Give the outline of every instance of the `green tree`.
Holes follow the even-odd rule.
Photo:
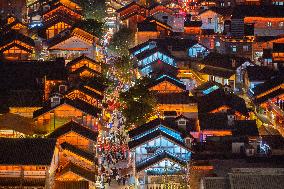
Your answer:
[[[128,128],[132,125],[139,125],[143,124],[149,120],[155,113],[155,108],[157,104],[155,96],[155,92],[151,91],[148,90],[148,87],[151,81],[150,78],[145,77],[141,79],[136,83],[136,84],[127,91],[120,94],[120,101],[121,99],[123,105],[122,108],[122,113],[125,118],[126,118],[126,127]]]
[[[103,38],[104,32],[104,23],[93,19],[85,19],[87,20],[83,20],[75,24],[75,27],[79,27],[90,33],[95,36],[101,39]]]
[[[107,14],[106,11],[106,4],[105,0],[76,0],[77,3],[83,8],[84,16],[87,19],[94,19],[100,22],[104,22],[104,20]]]
[[[134,38],[135,34],[131,29],[124,27],[115,33],[114,34],[110,41],[109,45],[109,49],[113,52],[119,56],[128,55],[129,53],[128,49],[132,46],[133,46],[134,42]]]
[[[132,59],[127,55],[124,55],[120,57],[116,57],[112,60],[111,64],[112,63],[115,69],[116,74],[115,72],[117,78],[124,83],[130,84],[133,80],[134,82],[136,78],[135,75],[134,67],[135,61]]]

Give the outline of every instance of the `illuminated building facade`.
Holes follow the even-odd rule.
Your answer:
[[[189,134],[185,134],[179,128],[173,127],[162,120],[157,119],[150,122],[140,126],[133,130],[129,131],[130,138],[129,147],[131,151],[131,156],[133,163],[135,172],[135,176],[142,185],[146,184],[157,183],[163,183],[163,176],[167,175],[172,182],[181,174],[186,174],[187,167],[190,160],[191,154],[190,145],[191,137]]]
[[[283,112],[284,108],[283,91],[284,86],[283,84],[284,82],[283,77],[280,73],[280,75],[274,77],[261,84],[260,84],[251,90],[251,97],[256,105],[257,105],[257,110],[261,113],[266,115],[269,117],[273,124],[280,125],[283,123],[283,116],[284,116]]]
[[[10,188],[15,189],[20,187],[30,189],[34,188],[45,189],[45,188],[50,189],[54,188],[54,183],[55,175],[58,163],[58,155],[59,151],[56,145],[56,140],[51,139],[35,138],[9,139],[5,138],[1,138],[0,141],[1,147],[6,153],[1,156],[1,161],[0,168],[1,174],[0,178],[1,182],[1,187],[6,188]]]
[[[166,65],[177,69],[178,65],[176,59],[196,59],[201,58],[206,56],[209,52],[207,48],[200,44],[196,40],[188,39],[183,39],[171,37],[167,37],[169,38],[155,39],[149,40],[130,49],[130,53],[138,60],[137,66],[143,75],[148,75],[152,72],[156,72],[155,67],[159,70],[165,70],[163,67],[159,68],[159,65]]]
[[[57,139],[57,144],[60,150],[59,156],[60,158],[59,166],[60,168],[58,174],[56,178],[56,183],[61,182],[68,182],[72,181],[78,184],[81,180],[85,180],[91,186],[93,186],[96,180],[97,171],[96,148],[96,144],[98,133],[73,121],[71,121],[58,128],[48,135],[48,138],[53,138]]]
[[[70,73],[70,74],[79,76],[80,77],[91,77],[100,76],[102,72],[102,70],[101,63],[94,61],[96,60],[91,59],[86,56],[83,55],[73,60],[69,62],[68,62],[66,66]]]

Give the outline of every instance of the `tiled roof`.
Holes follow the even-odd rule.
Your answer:
[[[259,132],[256,124],[256,120],[235,120],[234,125],[233,132],[233,136],[259,136]]]
[[[92,182],[96,182],[97,173],[90,170],[88,170],[73,163],[69,162],[61,171],[59,174],[60,175],[62,175],[70,171],[71,172],[75,173],[75,174],[80,176],[85,179]]]
[[[53,132],[48,135],[48,138],[58,138],[68,133],[73,131],[74,132],[90,140],[95,141],[97,140],[98,133],[86,127],[81,125],[78,123],[74,121],[71,121],[67,123],[54,130]]]
[[[167,134],[162,131],[158,130],[155,131],[144,136],[136,140],[133,140],[128,143],[129,148],[132,149],[138,146],[143,145],[143,144],[148,142],[149,141],[154,140],[156,138],[161,136],[166,138],[173,142],[174,143],[184,148],[188,149],[188,147],[186,147],[184,143]]]
[[[213,81],[208,81],[200,85],[193,89],[196,91],[200,91],[199,90],[203,91],[214,86],[215,86],[215,85],[220,87],[222,85],[218,83]]]
[[[273,52],[282,52],[283,54],[284,50],[284,44],[282,43],[273,43]],[[284,12],[284,9],[283,10]]]
[[[237,57],[233,55],[223,54],[212,52],[213,53],[209,53],[200,63],[206,65],[218,68],[222,68],[227,69],[234,71],[235,70],[240,66],[247,61],[251,61],[248,59],[240,57]],[[233,60],[235,60],[235,66],[233,66]]]
[[[257,6],[253,5],[245,6],[247,5],[242,5],[240,6],[236,6],[233,11],[232,14],[232,19],[241,19],[245,17],[257,17],[274,18],[283,18],[284,16],[284,8],[280,6]]]
[[[202,69],[198,71],[201,73],[202,73],[206,74],[216,76],[224,78],[229,78],[235,74],[235,71],[230,70],[221,68],[218,68],[210,66],[206,66]]]
[[[230,175],[229,176],[231,188],[236,189],[244,189],[242,188],[257,189],[282,189],[284,185],[284,174],[282,173],[277,174],[263,173],[259,173],[256,168],[255,172],[249,173],[242,173],[244,172],[228,174]]]
[[[205,130],[230,130],[233,128],[228,125],[228,118],[227,114],[223,113],[202,113],[204,114],[199,114],[199,122],[200,128],[202,131]]]
[[[0,141],[0,147],[1,145],[0,152],[1,153],[0,160],[0,164],[3,165],[43,165],[50,166],[50,165],[52,161],[55,149],[56,141],[55,139],[32,138],[13,139],[11,138],[1,138]]]
[[[230,185],[229,180],[228,178],[220,177],[206,177],[202,179],[203,183],[203,185],[204,189],[230,189]]]
[[[61,103],[59,105],[52,107],[49,105],[44,107],[40,109],[35,111],[33,114],[33,116],[34,118],[39,116],[52,110],[64,104],[67,104],[81,111],[96,117],[98,113],[101,113],[101,109],[93,106],[79,99],[69,100],[71,99],[61,99]]]
[[[200,97],[198,101],[198,112],[201,113],[208,113],[218,108],[223,106],[227,106],[231,109],[240,113],[244,115],[248,115],[248,112],[244,99],[241,98],[236,95],[232,94],[228,94],[222,89],[218,89],[212,92],[207,95]]]
[[[71,152],[88,160],[92,162],[93,162],[97,161],[95,159],[95,154],[81,149],[77,147],[66,142],[65,142],[60,145],[62,149],[71,151]]]
[[[10,113],[7,113],[0,115],[0,129],[3,130],[12,130],[28,135],[32,135],[36,131],[36,127],[33,120],[30,118],[24,117],[17,114]]]
[[[181,93],[162,93],[156,94],[157,102],[159,104],[189,104],[193,104],[197,103],[196,99],[192,96],[190,96],[189,97],[188,92],[183,92]]]
[[[10,31],[10,32],[0,37],[0,46],[3,46],[15,40],[18,40],[23,42],[33,47],[35,46],[34,40],[31,38],[20,33],[16,31]]]
[[[171,46],[172,51],[185,51],[189,48],[198,43],[198,41],[194,39],[190,38],[171,37],[164,37],[166,38],[155,39],[151,39],[134,47],[128,50],[132,53],[144,47],[149,44],[149,43],[154,42],[156,43],[156,47],[162,50],[163,51],[169,52],[168,47]]]
[[[233,10],[232,9],[231,7],[210,7],[209,9],[205,9],[200,12],[199,15],[205,12],[210,10],[217,13],[218,14],[223,15],[221,16],[227,17],[231,15]]]
[[[254,102],[258,104],[266,102],[270,99],[276,98],[276,97],[284,95],[284,88],[279,88],[281,89],[278,89],[270,93],[268,93],[268,94],[256,99],[254,99]]]
[[[186,166],[187,162],[177,157],[166,151],[161,151],[157,153],[156,152],[153,156],[149,157],[145,162],[145,160],[141,162],[136,164],[136,168],[137,172],[139,172],[163,160],[164,159],[168,159],[179,164],[180,165],[184,167]]]
[[[45,78],[48,80],[67,80],[67,71],[65,68],[65,64],[64,59],[57,59],[53,61],[13,61],[6,61],[0,63],[0,88],[3,90],[42,90],[42,82]]]
[[[66,67],[71,67],[71,66],[76,64],[78,62],[85,59],[89,61],[93,64],[100,65],[100,63],[95,61],[95,60],[92,59],[84,55],[83,55],[79,57],[74,59],[66,64]]]
[[[73,88],[70,88],[67,92],[66,94],[72,93],[74,90],[78,90],[90,96],[91,97],[101,100],[103,99],[103,95],[96,92],[85,87],[86,86],[81,85],[81,86]]]
[[[160,126],[161,125],[174,131],[176,131],[181,134],[182,137],[184,137],[188,136],[185,132],[177,127],[174,127],[164,120],[158,118],[156,119],[151,121],[138,127],[134,129],[129,131],[129,137],[132,138],[143,133],[149,131],[147,130],[153,129]]]
[[[137,31],[140,32],[150,32],[148,31],[154,32],[158,32],[157,28],[157,24],[154,22],[150,22],[142,21],[144,22],[137,23]]]
[[[271,77],[276,75],[278,73],[271,68],[266,66],[248,66],[246,69],[246,70],[248,77],[249,81],[265,81],[270,79]]]
[[[84,72],[85,71],[87,71],[93,74],[95,75],[93,76],[97,76],[101,75],[101,73],[96,71],[97,70],[94,70],[85,65],[81,67],[72,72],[71,73],[71,74],[75,74],[78,75]]]
[[[150,88],[159,84],[160,83],[164,82],[165,81],[169,82],[178,87],[182,89],[182,90],[186,90],[186,87],[178,78],[169,76],[165,74],[157,77],[156,78],[150,85],[149,88]]]
[[[268,91],[273,88],[282,85],[280,84],[284,84],[284,76],[279,75],[279,76],[274,77],[259,85],[254,88],[253,87],[254,96],[256,96],[263,93]]]

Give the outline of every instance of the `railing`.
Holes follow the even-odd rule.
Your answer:
[[[21,171],[6,170],[0,170],[0,177],[20,177],[21,175]]]
[[[24,177],[41,178],[45,178],[46,174],[46,171],[23,171],[23,175]],[[0,177],[21,177],[21,173],[20,169],[19,171],[13,170],[15,171],[11,170],[1,170],[0,173]]]
[[[160,184],[154,183],[152,184],[146,184],[140,185],[140,188],[143,189],[177,189],[182,188],[181,184],[179,183],[164,183]]]
[[[32,177],[35,178],[33,177],[41,178],[45,178],[46,172],[47,171],[24,171],[24,177]]]

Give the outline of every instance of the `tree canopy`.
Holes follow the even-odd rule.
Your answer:
[[[156,100],[155,96],[155,92],[147,90],[150,82],[150,78],[145,77],[141,79],[136,83],[136,84],[127,91],[120,94],[120,101],[121,99],[123,105],[122,112],[123,115],[126,119],[126,126],[128,127],[134,124],[135,125],[140,125],[146,123],[155,113],[155,108],[157,103]]]
[[[83,8],[84,12],[84,14],[85,18],[89,19],[93,19],[98,21],[99,22],[104,22],[104,20],[106,16],[106,4],[105,0],[76,0],[77,3]]]
[[[128,50],[134,43],[134,38],[135,34],[131,29],[124,27],[115,33],[114,34],[110,41],[109,45],[109,49],[116,54],[120,56],[127,55],[129,54]]]
[[[130,83],[130,82],[135,80],[136,79],[135,75],[136,76],[134,69],[134,65],[135,63],[133,59],[131,59],[128,55],[124,55],[120,57],[116,57],[112,60],[111,61],[115,69],[116,75],[123,83]]]
[[[79,27],[85,30],[95,36],[99,38],[102,38],[104,34],[104,23],[93,19],[85,19],[87,20],[83,20],[75,24],[76,27]]]

